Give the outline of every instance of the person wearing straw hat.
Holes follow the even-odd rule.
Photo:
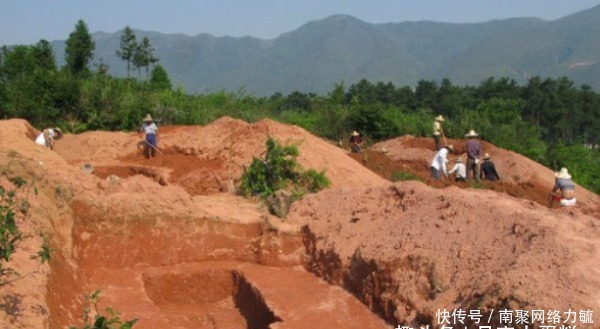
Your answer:
[[[448,176],[447,166],[448,158],[447,160],[448,154],[454,151],[453,145],[447,145],[438,151],[435,156],[430,166],[431,170],[431,177],[437,180],[441,179],[440,172],[445,176]]]
[[[459,157],[455,160],[455,164],[453,167],[449,172],[449,174],[456,172],[455,181],[457,182],[466,180],[466,168],[461,158]]]
[[[438,115],[435,119],[433,125],[433,134],[435,143],[436,151],[440,150],[442,146],[441,141],[443,137],[445,142],[445,137],[442,127],[441,123],[445,121],[442,115]],[[444,145],[448,143],[444,142]]]
[[[54,128],[47,128],[42,131],[43,132],[39,134],[35,140],[35,143],[49,148],[53,150],[55,144],[55,140],[61,139],[63,135],[62,131],[61,129],[57,127],[52,127]]]
[[[351,148],[351,152],[354,153],[359,153],[361,150],[363,140],[361,134],[356,131],[353,131],[350,136],[349,143]]]
[[[483,162],[481,165],[481,175],[480,177],[490,181],[493,181],[500,180],[500,178],[497,172],[494,164],[491,160],[489,153],[485,153],[483,157]]]
[[[477,181],[481,180],[480,179],[479,170],[479,163],[481,158],[482,152],[482,148],[481,144],[477,138],[478,134],[474,130],[470,130],[465,136],[468,139],[466,143],[467,157],[467,178],[469,178],[471,172],[472,177]]]
[[[559,202],[560,206],[565,207],[571,206],[575,206],[577,201],[574,193],[575,185],[571,178],[567,168],[563,167],[560,171],[555,173],[555,184],[552,190],[549,195],[549,207],[551,208],[555,201]]]
[[[143,121],[142,127],[141,127],[139,132],[141,136],[142,131],[145,135],[145,141],[144,154],[146,158],[150,158],[156,156],[158,139],[158,128],[154,122],[154,121],[150,114],[147,114]]]

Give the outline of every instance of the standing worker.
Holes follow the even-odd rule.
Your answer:
[[[361,148],[363,140],[361,134],[356,131],[352,131],[349,141],[352,153],[359,153],[361,150]]]
[[[437,180],[441,179],[440,172],[444,174],[444,176],[448,176],[447,164],[448,160],[447,158],[449,153],[454,151],[453,145],[448,145],[443,148],[437,152],[431,164],[431,177]]]
[[[140,128],[139,133],[140,137],[142,132],[145,134],[145,141],[144,154],[146,158],[150,158],[156,156],[157,148],[158,138],[157,134],[158,128],[154,122],[150,114],[147,114],[143,121],[142,127]]]
[[[35,141],[35,143],[49,148],[53,150],[55,142],[55,140],[62,138],[62,132],[60,128],[56,127],[52,128],[47,128],[42,131],[37,137]]]
[[[442,115],[438,115],[435,119],[434,123],[433,124],[433,132],[435,143],[436,151],[440,151],[442,143],[441,145],[442,137],[444,140],[444,146],[446,143],[447,145],[445,136],[442,128],[441,123],[445,121]]]
[[[477,139],[478,135],[474,130],[471,130],[464,136],[468,139],[466,144],[467,156],[467,178],[469,178],[470,173],[475,180],[479,182],[480,178],[479,171],[480,161],[482,153],[482,147],[480,143]]]
[[[575,183],[571,180],[571,176],[568,172],[567,168],[563,168],[558,172],[554,174],[556,178],[554,187],[549,195],[549,207],[552,208],[554,201],[558,201],[561,207],[575,206],[577,201],[574,194]],[[560,190],[560,194],[556,192]]]

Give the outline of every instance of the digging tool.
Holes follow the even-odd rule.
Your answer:
[[[150,144],[148,141],[144,140],[147,145],[157,151],[159,154],[163,155],[165,154],[156,147]]]

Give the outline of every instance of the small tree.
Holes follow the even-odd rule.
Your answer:
[[[145,67],[146,75],[146,80],[150,79],[149,78],[149,71],[150,65],[154,64],[154,63],[158,62],[158,58],[154,57],[154,48],[151,44],[149,39],[146,37],[144,37],[141,44],[137,46],[136,51],[133,62],[135,67],[139,70],[143,67]]]
[[[167,90],[172,88],[171,82],[167,72],[162,66],[163,65],[158,64],[153,68],[151,73],[150,84],[153,88],[158,89],[167,89]]]
[[[101,290],[96,290],[96,291],[85,297],[84,313],[83,315],[84,325],[81,329],[130,329],[137,323],[138,319],[128,320],[122,320],[120,317],[120,313],[109,307],[105,308],[107,315],[102,315],[99,313],[98,306],[101,294]],[[93,307],[95,314],[93,321],[91,321],[90,314],[92,311],[91,307]],[[70,326],[69,329],[80,329],[79,327],[74,326]]]
[[[75,27],[75,29],[69,36],[66,42],[66,46],[65,51],[67,66],[72,74],[78,74],[86,70],[89,63],[93,57],[95,47],[95,43],[89,33],[87,25],[83,20],[79,20]]]
[[[130,72],[132,63],[134,63],[134,58],[138,50],[138,47],[135,34],[128,25],[123,31],[121,38],[119,49],[115,51],[116,55],[127,63],[127,77],[130,78]]]

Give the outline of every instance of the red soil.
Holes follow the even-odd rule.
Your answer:
[[[25,237],[9,265],[23,275],[1,287],[0,328],[61,328],[82,323],[83,295],[101,288],[101,310],[109,305],[120,312],[123,319],[139,318],[138,328],[316,328],[320,327],[383,328],[402,324],[434,326],[436,309],[478,308],[488,315],[491,309],[600,309],[600,226],[598,222],[598,196],[578,186],[578,209],[549,209],[541,204],[552,183],[552,171],[522,157],[484,143],[504,180],[484,185],[483,190],[447,182],[428,182],[433,142],[408,136],[379,144],[354,160],[347,152],[300,129],[265,119],[253,125],[224,117],[206,126],[160,127],[159,146],[162,153],[150,160],[142,158],[137,134],[98,132],[64,136],[53,152],[32,143],[36,130],[23,120],[0,121],[0,166],[3,186],[15,188],[7,178],[19,176],[29,181],[27,186],[16,191],[30,206],[17,219]],[[241,198],[231,192],[245,166],[264,151],[268,135],[280,141],[299,144],[301,165],[325,171],[332,181],[332,188],[295,202],[286,222],[269,215],[262,203]],[[46,235],[54,251],[49,263],[39,266],[29,258],[41,245],[40,233]],[[399,169],[422,177],[426,183],[410,182],[389,183],[388,179]],[[95,169],[95,175],[83,172],[80,167],[89,162]],[[460,149],[461,141],[452,141]]]

